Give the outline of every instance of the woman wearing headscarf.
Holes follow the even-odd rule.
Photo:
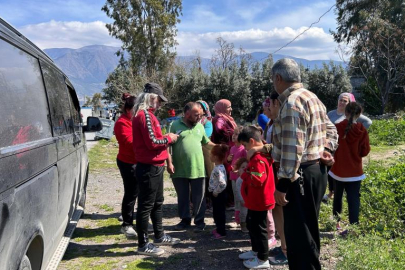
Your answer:
[[[232,116],[231,115],[232,109],[231,102],[226,99],[222,99],[217,101],[214,107],[215,116],[212,121],[213,127],[213,132],[211,137],[211,141],[216,144],[225,144],[229,146],[229,150],[233,145],[232,136],[237,125]],[[232,209],[234,202],[232,187],[230,181],[227,186],[227,197],[228,195],[227,204],[228,208]],[[230,163],[225,163],[226,170],[229,177],[229,173],[231,169]],[[229,151],[226,156],[226,159],[228,159]]]
[[[328,112],[328,116],[332,123],[337,124],[341,122],[346,119],[345,114],[345,109],[347,105],[351,102],[355,102],[356,101],[354,96],[352,93],[344,92],[339,95],[337,109],[332,111]],[[333,189],[334,183],[333,178],[328,175],[328,180],[329,192],[328,194],[324,196],[323,200],[326,201],[332,198],[334,193],[334,187]],[[367,129],[369,128],[372,123],[372,120],[360,113],[360,117],[355,121],[362,124]],[[330,169],[330,167],[327,168]]]
[[[208,184],[211,173],[214,167],[214,163],[210,160],[210,151],[206,147],[202,147],[204,157],[204,161],[206,174],[206,179],[205,177],[206,182],[205,184],[206,206],[208,211],[211,211],[212,206],[211,199],[208,195],[210,194],[208,191]],[[209,106],[206,101],[200,100],[199,100],[195,102],[199,104],[200,104],[203,110],[203,115],[200,121],[200,122],[204,127],[207,137],[211,137],[213,131],[212,118]]]

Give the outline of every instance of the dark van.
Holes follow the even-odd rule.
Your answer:
[[[102,127],[98,118],[88,117],[87,126],[82,125],[79,102],[74,87],[65,74],[57,68],[51,59],[41,50],[16,30],[0,18],[0,269],[13,270],[20,269],[28,270],[55,269],[63,255],[72,229],[83,212],[89,165],[84,131],[98,131]]]

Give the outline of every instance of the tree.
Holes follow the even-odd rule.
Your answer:
[[[95,93],[92,98],[91,103],[95,111],[98,111],[102,109],[102,102],[101,104],[102,97],[101,93]]]
[[[308,79],[307,83],[308,85],[308,89],[315,93],[318,97],[324,104],[328,110],[336,109],[338,97],[342,92],[351,92],[351,86],[349,78],[346,72],[341,65],[336,65],[331,61],[328,66],[325,62],[322,68],[316,68],[313,70],[307,72]]]
[[[379,112],[383,113],[391,100],[400,99],[404,99],[405,93],[405,42],[405,6],[402,1],[396,0],[364,0],[360,1],[338,0],[336,5],[338,12],[338,26],[337,31],[332,33],[337,42],[350,44],[351,48],[349,53],[351,54],[350,65],[351,73],[363,76],[367,83],[366,85],[369,90],[365,92],[373,97],[364,96],[364,98],[367,104],[369,98],[373,100],[379,100]]]
[[[102,9],[114,22],[106,25],[110,34],[123,42],[121,49],[118,53],[119,56],[124,54],[124,52],[128,52],[130,66],[134,75],[145,76],[148,78],[158,78],[161,74],[165,75],[171,67],[175,57],[174,47],[177,44],[175,38],[177,32],[176,25],[180,20],[178,18],[181,14],[182,8],[182,4],[181,0],[115,0],[107,0]]]

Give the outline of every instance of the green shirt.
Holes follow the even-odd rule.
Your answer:
[[[194,126],[190,128],[183,122],[183,118],[173,121],[168,132],[175,133],[181,130],[182,131],[176,143],[171,146],[172,150],[172,157],[175,173],[170,177],[175,178],[186,178],[193,179],[205,177],[205,172],[204,159],[202,149],[202,145],[206,144],[211,140],[206,136],[204,128],[202,124],[198,123]]]

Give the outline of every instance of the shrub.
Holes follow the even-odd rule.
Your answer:
[[[405,122],[404,118],[397,120],[390,119],[388,120],[374,120],[368,131],[370,140],[370,145],[376,146],[385,145],[397,145],[401,143],[405,142]]]

